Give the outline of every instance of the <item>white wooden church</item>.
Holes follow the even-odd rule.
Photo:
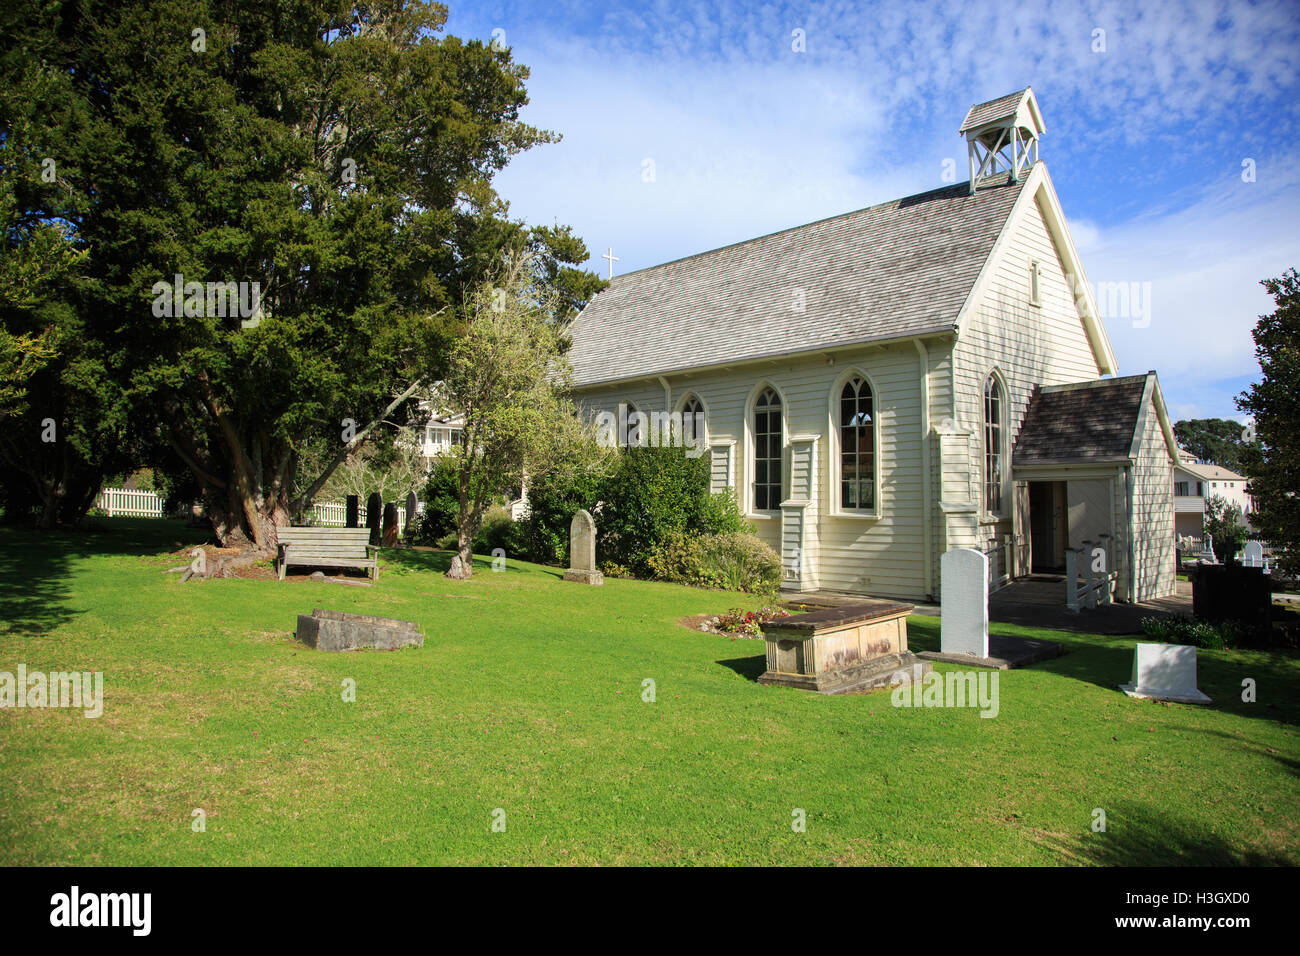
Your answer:
[[[787,588],[934,600],[940,595],[940,556],[952,547],[1005,548],[1013,575],[1062,571],[1067,549],[1107,534],[1119,601],[1148,600],[1174,591],[1173,469],[1178,453],[1155,372],[1116,379],[1116,362],[1046,166],[1037,157],[1043,122],[1031,88],[971,107],[960,129],[968,144],[971,180],[619,276],[573,321],[571,357],[579,401],[588,412],[686,412],[688,426],[700,423],[716,490],[731,490],[759,535],[782,555]]]

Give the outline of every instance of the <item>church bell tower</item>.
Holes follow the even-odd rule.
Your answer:
[[[994,177],[1008,175],[1011,182],[1018,182],[1038,159],[1038,138],[1044,131],[1044,124],[1031,88],[1027,88],[971,107],[959,131],[967,139],[970,173],[970,191],[973,195],[978,185]]]

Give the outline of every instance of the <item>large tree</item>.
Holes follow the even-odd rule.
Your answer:
[[[1245,444],[1242,437],[1244,429],[1240,422],[1230,419],[1209,418],[1182,420],[1175,423],[1173,427],[1179,446],[1195,455],[1198,460],[1213,462],[1233,471],[1241,471],[1241,454]]]
[[[306,506],[341,462],[386,423],[404,423],[460,327],[463,296],[507,250],[531,248],[547,257],[557,282],[579,306],[595,278],[574,268],[587,252],[564,228],[530,230],[510,219],[490,183],[514,154],[556,137],[518,121],[528,74],[505,49],[441,35],[446,8],[401,0],[357,4],[348,0],[145,0],[124,7],[104,0],[25,0],[5,26],[0,75],[10,91],[3,109],[35,130],[28,162],[54,158],[61,188],[49,188],[34,165],[17,178],[19,208],[67,220],[90,255],[78,305],[86,337],[103,344],[104,374],[129,396],[133,427],[150,442],[150,465],[184,474],[203,495],[221,541],[272,547],[276,528]],[[208,283],[257,283],[260,310],[233,314]],[[303,453],[313,441],[330,447],[318,474],[302,475]],[[163,286],[183,276],[179,298]]]
[[[1300,278],[1293,267],[1278,278],[1263,280],[1263,284],[1275,300],[1276,311],[1259,319],[1253,334],[1262,377],[1237,400],[1239,409],[1253,417],[1254,442],[1248,444],[1243,463],[1253,504],[1250,521],[1261,537],[1279,550],[1278,565],[1293,574],[1300,573]]]

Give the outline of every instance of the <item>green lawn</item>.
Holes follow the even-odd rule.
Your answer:
[[[610,579],[602,589],[563,583],[555,570],[511,562],[506,573],[491,573],[485,560],[471,582],[448,582],[443,554],[392,551],[374,589],[305,581],[223,580],[184,584],[161,570],[187,561],[165,555],[194,536],[175,522],[115,520],[109,532],[50,535],[0,530],[0,670],[103,670],[106,708],[98,720],[68,710],[0,709],[0,864],[563,864],[1124,864],[1300,863],[1300,668],[1294,654],[1200,651],[1201,687],[1217,701],[1210,709],[1130,700],[1114,687],[1128,677],[1134,639],[1033,632],[1066,642],[1071,653],[1052,662],[1000,675],[1000,714],[983,720],[976,710],[893,708],[888,692],[837,698],[757,685],[763,644],[689,631],[676,622],[754,599],[652,583]],[[304,649],[291,639],[296,614],[323,607],[416,620],[428,635],[422,649],[330,655]],[[937,647],[937,620],[911,617],[912,648]],[[1240,702],[1244,677],[1257,680],[1259,703]],[[1094,807],[1107,811],[1107,833],[1091,832]],[[193,809],[206,811],[206,833],[191,831]],[[807,832],[791,831],[794,809],[806,811]],[[341,700],[344,679],[356,680],[356,703]],[[641,700],[646,677],[657,682],[657,701]],[[505,810],[506,832],[491,830],[496,808]]]

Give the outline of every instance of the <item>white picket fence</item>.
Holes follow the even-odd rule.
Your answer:
[[[346,527],[346,502],[331,501],[333,502],[314,502],[312,510],[312,523],[317,526],[328,527]],[[398,513],[398,527],[403,530],[406,526],[406,508],[400,504],[397,509]],[[368,511],[365,506],[360,506],[358,510],[359,514],[358,521],[360,527],[366,527]]]
[[[109,517],[164,517],[163,498],[154,492],[140,489],[104,488],[95,500],[95,507],[105,512]],[[346,527],[346,503],[338,501],[312,503],[311,523],[317,526],[330,527]],[[398,505],[398,528],[406,528],[406,510],[404,506]],[[363,505],[359,510],[359,526],[366,527],[367,510]]]
[[[95,500],[95,507],[105,511],[108,516],[163,517],[163,499],[154,492],[145,490],[116,488],[107,488],[102,490]]]

